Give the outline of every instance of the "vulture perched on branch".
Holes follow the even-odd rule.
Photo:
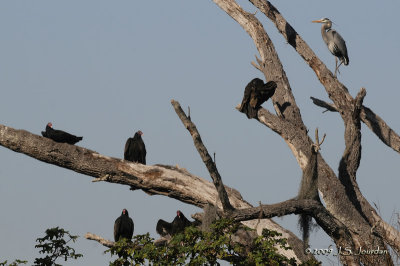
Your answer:
[[[240,107],[239,111],[245,113],[249,119],[257,117],[258,110],[262,104],[274,95],[277,85],[274,81],[270,81],[265,84],[262,80],[258,78],[254,78],[253,80],[249,82],[245,88],[243,99]]]
[[[130,161],[139,163],[144,164],[146,164],[146,150],[145,145],[142,138],[143,133],[139,129],[135,134],[133,138],[128,138],[125,145],[124,154],[124,159]]]
[[[121,216],[120,216],[115,220],[114,227],[114,236],[115,242],[116,242],[122,238],[127,238],[125,239],[131,240],[133,235],[134,229],[134,225],[133,221],[129,216],[127,209],[123,209]]]
[[[180,210],[177,210],[177,215],[172,222],[173,223],[169,223],[161,219],[157,221],[156,232],[162,236],[166,236],[168,235],[172,236],[179,233],[184,231],[185,228],[192,225],[193,223],[188,220]]]
[[[41,132],[42,136],[48,138],[52,139],[54,141],[62,143],[74,144],[78,142],[84,138],[82,137],[78,137],[69,133],[65,132],[61,130],[56,130],[52,128],[52,124],[50,121],[46,126],[46,130]]]

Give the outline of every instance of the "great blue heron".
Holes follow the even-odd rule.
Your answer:
[[[344,40],[341,36],[336,30],[332,29],[332,21],[327,18],[321,18],[323,19],[311,21],[317,23],[323,23],[321,30],[321,35],[329,50],[335,57],[336,66],[335,69],[335,77],[337,71],[341,64],[348,65],[349,61],[346,44]],[[338,58],[340,59],[340,63],[338,66]]]

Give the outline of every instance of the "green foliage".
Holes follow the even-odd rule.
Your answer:
[[[69,232],[59,227],[56,227],[45,230],[46,236],[35,240],[40,244],[35,245],[35,248],[40,248],[39,253],[48,254],[43,258],[36,258],[34,264],[35,265],[61,265],[54,262],[60,257],[64,258],[64,262],[71,258],[76,259],[83,256],[82,254],[76,254],[74,249],[68,246],[67,243],[71,241],[75,242],[78,236],[74,236],[69,234]]]
[[[248,255],[245,261],[245,265],[251,264],[262,265],[268,264],[269,265],[281,265],[283,264],[296,265],[295,258],[289,259],[282,255],[277,252],[276,245],[285,250],[291,249],[287,243],[287,239],[281,238],[282,234],[267,229],[263,229],[262,235],[256,238],[253,245],[252,250]]]
[[[262,236],[257,237],[253,242],[250,248],[231,240],[237,230],[251,230],[249,229],[243,229],[242,225],[231,220],[225,219],[221,219],[212,224],[210,228],[210,232],[204,232],[195,227],[187,227],[184,232],[173,237],[167,245],[157,246],[154,243],[154,239],[150,238],[149,234],[135,236],[131,241],[124,239],[117,242],[115,246],[106,251],[114,255],[118,255],[118,259],[110,262],[110,266],[125,265],[141,265],[145,264],[154,265],[219,265],[218,260],[224,260],[236,265],[296,265],[294,258],[290,259],[276,252],[278,247],[285,249],[291,249],[287,244],[287,239],[281,238],[281,234],[277,232],[264,229]]]
[[[28,261],[24,261],[22,260],[16,259],[15,261],[9,264],[7,264],[7,260],[3,262],[0,262],[0,266],[17,266],[21,264],[26,264],[27,262]]]

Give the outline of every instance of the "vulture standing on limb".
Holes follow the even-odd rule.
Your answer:
[[[245,113],[249,119],[257,117],[258,110],[262,104],[274,95],[277,85],[274,81],[270,81],[265,84],[262,80],[258,78],[254,78],[253,80],[249,82],[245,88],[243,99],[240,107],[239,111]]]
[[[127,238],[125,239],[131,240],[134,230],[134,225],[133,221],[129,216],[127,209],[123,209],[121,216],[120,216],[115,220],[114,227],[114,236],[115,242],[116,242],[122,238]]]
[[[146,164],[146,150],[145,145],[142,138],[143,133],[139,129],[135,134],[133,138],[128,138],[125,145],[124,154],[124,159],[130,161],[139,163],[144,164]]]
[[[54,141],[62,143],[74,144],[78,142],[84,138],[82,137],[78,137],[69,133],[65,132],[61,130],[56,130],[52,128],[52,124],[50,121],[46,126],[46,130],[41,132],[42,136],[48,138],[52,139]]]
[[[156,228],[157,233],[163,236],[169,235],[172,236],[178,233],[183,232],[185,228],[192,225],[192,222],[189,221],[180,210],[177,210],[177,215],[172,222],[173,223],[169,223],[163,220],[162,219],[158,220]]]

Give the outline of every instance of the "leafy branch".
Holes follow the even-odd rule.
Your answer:
[[[154,239],[150,237],[148,233],[144,235],[136,235],[131,242],[124,239],[118,242],[112,247],[104,252],[120,256],[115,260],[110,262],[111,266],[124,265],[190,265],[219,265],[218,260],[224,260],[237,265],[297,265],[295,258],[288,258],[278,253],[278,247],[287,250],[292,248],[288,246],[287,239],[280,237],[283,235],[275,231],[264,229],[262,235],[255,238],[250,247],[244,245],[238,242],[233,241],[237,234],[253,230],[246,227],[232,219],[227,219],[223,218],[213,223],[210,227],[210,231],[201,231],[199,228],[191,226],[186,228],[184,233],[177,234],[165,245],[156,245]],[[319,265],[316,261],[309,261],[307,265]]]
[[[71,258],[76,259],[84,256],[75,252],[75,249],[67,245],[72,239],[74,243],[79,236],[73,236],[67,231],[58,227],[50,228],[45,231],[46,235],[45,237],[36,239],[36,242],[39,242],[39,244],[35,245],[35,248],[40,248],[39,253],[49,254],[43,258],[36,258],[34,264],[35,265],[61,265],[54,262],[59,258],[64,258],[64,262]]]

